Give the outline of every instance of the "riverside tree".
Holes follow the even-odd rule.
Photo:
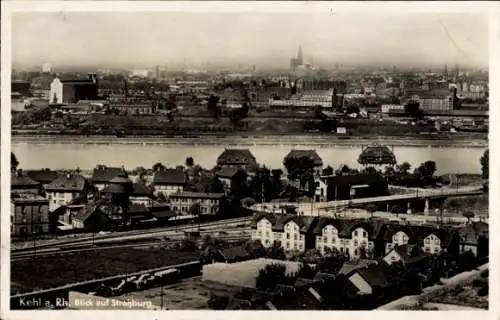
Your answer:
[[[484,179],[488,179],[489,177],[489,149],[487,149],[483,154],[480,160],[482,174],[482,178]]]

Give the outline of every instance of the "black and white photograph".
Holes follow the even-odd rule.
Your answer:
[[[2,234],[7,233],[8,251],[2,241],[2,271],[9,269],[9,283],[1,286],[9,295],[10,310],[257,310],[280,311],[303,310],[401,310],[489,311],[489,145],[490,13],[486,10],[435,10],[391,10],[391,3],[344,10],[340,4],[297,6],[270,2],[259,10],[246,10],[244,4],[232,4],[231,10],[194,10],[195,5],[155,10],[123,10],[115,0],[104,11],[71,9],[71,3],[52,11],[24,9],[10,12],[10,72],[2,80],[2,119],[8,119],[10,145],[2,145],[2,154],[10,153],[10,172],[1,171],[11,181],[1,189],[8,194],[2,216]]]

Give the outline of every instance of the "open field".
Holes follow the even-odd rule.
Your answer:
[[[207,308],[207,304],[211,293],[221,295],[226,295],[228,296],[241,290],[241,288],[235,287],[225,286],[213,283],[202,281],[200,276],[195,278],[191,278],[173,285],[163,287],[163,308],[173,310],[182,310],[205,309]],[[143,301],[146,300],[152,301],[153,305],[161,306],[162,294],[162,289],[159,287],[141,291],[133,292],[120,296],[120,299],[134,299]]]
[[[139,250],[131,248],[116,248],[116,249],[80,252],[58,256],[35,257],[27,260],[11,262],[11,294],[27,292],[60,286],[75,282],[102,278],[115,275],[131,273],[142,270],[151,269],[167,265],[173,265],[195,260],[199,257],[197,252],[180,252],[172,250],[163,250],[156,248],[148,250]]]
[[[484,195],[468,196],[450,198],[444,201],[443,207],[451,212],[456,212],[461,211],[459,212],[471,211],[475,213],[478,212],[488,211],[489,207],[489,194],[482,194]]]

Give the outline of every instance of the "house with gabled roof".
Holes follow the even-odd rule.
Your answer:
[[[360,258],[363,249],[368,254],[374,250],[374,244],[377,234],[379,225],[375,223],[371,223],[361,220],[345,220],[321,217],[313,230],[316,241],[316,247],[320,252],[324,253],[327,248],[333,249],[334,248],[343,253],[347,254],[353,258]]]
[[[161,193],[168,199],[172,194],[184,191],[185,186],[186,187],[188,180],[187,176],[183,169],[179,168],[173,169],[166,169],[157,171],[154,175],[152,184],[154,188],[154,193],[157,195]]]
[[[20,170],[11,173],[11,193],[24,193],[39,194],[41,190],[41,184],[37,181],[34,180],[28,176]]]
[[[108,216],[102,209],[100,203],[90,203],[86,205],[74,215],[71,220],[74,229],[78,229],[83,230],[96,232],[98,231],[107,230],[110,226],[112,221]]]
[[[60,206],[68,204],[75,199],[81,196],[85,196],[89,188],[89,183],[84,177],[77,173],[73,172],[69,172],[61,175],[50,183],[45,186],[46,195],[49,202],[49,210],[52,211],[56,209]]]
[[[274,233],[272,229],[273,226],[276,222],[276,217],[272,214],[265,213],[261,213],[256,215],[253,219],[252,228],[252,240],[257,240],[261,242],[264,247],[271,247],[275,240]]]
[[[232,168],[240,168],[244,170],[248,173],[252,173],[258,168],[258,164],[255,156],[251,153],[249,149],[230,149],[226,148],[219,156],[217,159],[217,166],[221,168],[227,167]]]
[[[391,250],[384,256],[383,261],[389,266],[395,263],[399,262],[406,266],[417,264],[430,257],[430,254],[425,252],[417,245],[413,244],[413,245],[406,244],[404,245],[400,245],[395,247]]]
[[[315,174],[318,176],[321,175],[323,167],[323,161],[316,151],[314,150],[304,150],[292,149],[285,157],[283,163],[285,164],[288,160],[293,159],[307,158],[311,160],[313,162]]]
[[[140,181],[136,181],[132,186],[132,192],[129,199],[131,203],[136,204],[141,204],[145,206],[150,206],[152,203],[153,196],[153,192],[144,182]]]
[[[123,176],[127,177],[128,175],[126,171],[123,167],[109,167],[102,165],[98,165],[93,171],[91,181],[93,186],[95,187],[100,191],[107,187],[113,179],[119,176]]]
[[[390,287],[388,277],[385,273],[383,267],[376,265],[372,265],[367,267],[358,269],[347,278],[358,290],[358,295],[368,295],[381,294]]]
[[[297,251],[303,251],[314,248],[314,238],[311,232],[314,228],[316,221],[313,217],[305,216],[300,216],[293,214],[286,214],[277,217],[276,222],[272,227],[274,237],[274,241],[280,241],[282,247],[286,252]]]
[[[471,251],[476,257],[481,258],[487,257],[489,254],[489,224],[482,222],[473,222],[475,223],[468,224],[464,227],[459,229],[460,239],[461,237],[460,246],[460,252],[463,253],[467,251]]]
[[[48,169],[43,169],[41,170],[30,170],[26,171],[26,175],[35,181],[36,181],[43,185],[44,187],[49,184],[60,176],[59,172]]]

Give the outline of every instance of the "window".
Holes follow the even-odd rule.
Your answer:
[[[288,233],[286,233],[286,238],[289,239],[290,239],[290,234]]]
[[[328,239],[325,235],[323,238],[323,242],[326,243],[328,242]]]
[[[294,243],[294,249],[297,250],[297,243]]]
[[[425,244],[429,244],[430,242],[429,238],[426,238],[425,240]]]
[[[342,246],[340,249],[340,252],[344,252],[344,248]]]
[[[303,250],[303,245],[301,243],[299,246],[300,251],[301,250]]]
[[[358,231],[354,231],[354,236],[357,237],[358,235]]]
[[[336,238],[332,238],[331,241],[334,245],[336,242]]]
[[[430,252],[430,248],[429,247],[425,247],[425,251],[428,252]]]
[[[358,251],[356,248],[354,251],[354,255],[358,256],[356,255],[358,255]]]
[[[363,237],[367,238],[365,237],[367,237],[367,232],[363,231]]]
[[[269,237],[269,231],[266,231],[266,237]]]
[[[300,240],[303,241],[304,239],[304,235],[300,235]]]
[[[290,248],[290,244],[288,241],[286,244],[286,248],[289,249]]]
[[[393,247],[393,245],[391,244],[387,244],[388,251],[389,249],[390,251]]]
[[[392,261],[396,261],[396,257],[394,256],[392,256],[391,259]]]
[[[294,234],[294,240],[297,240],[298,238],[297,234]]]
[[[435,242],[435,244],[439,245],[440,241],[440,240],[436,238],[434,242]]]
[[[358,246],[358,242],[356,239],[354,242],[354,246]]]
[[[269,245],[271,243],[269,242],[271,241],[267,240],[265,241],[266,245]]]
[[[257,231],[257,235],[260,236],[261,235],[261,231],[259,231],[261,230]]]
[[[434,253],[439,253],[439,248],[435,248],[434,251]]]

